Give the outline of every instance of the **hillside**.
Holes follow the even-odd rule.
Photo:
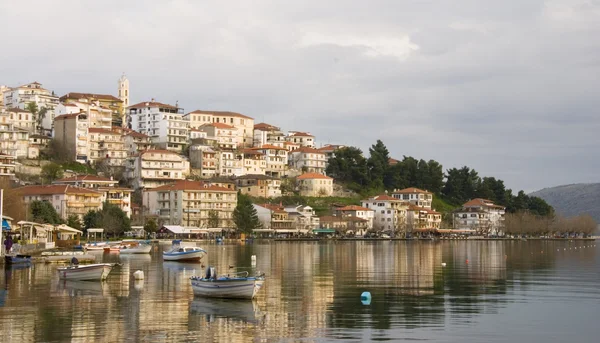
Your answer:
[[[564,185],[550,188],[546,188],[529,194],[535,196],[542,198],[556,210],[556,212],[565,216],[573,216],[581,214],[589,214],[598,222],[600,222],[600,183],[595,183],[591,184],[578,184]]]

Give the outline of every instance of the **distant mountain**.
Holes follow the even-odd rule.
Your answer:
[[[560,214],[568,217],[583,214],[590,214],[596,221],[600,223],[600,183],[593,183],[591,184],[578,184],[564,185],[550,188],[546,188],[532,193],[530,195],[539,197],[543,199],[549,204],[554,207],[555,211]]]

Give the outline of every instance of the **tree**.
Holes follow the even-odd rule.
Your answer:
[[[78,215],[74,214],[72,214],[68,216],[67,221],[67,225],[71,227],[76,229],[81,230],[82,226],[81,220],[80,220]]]
[[[26,207],[23,201],[23,197],[19,188],[14,188],[10,181],[6,178],[0,178],[0,188],[4,190],[3,197],[2,205],[3,209],[3,215],[13,218],[13,222],[17,223],[16,222],[27,219],[27,214]]]
[[[369,149],[370,156],[367,162],[371,183],[371,187],[379,189],[384,188],[384,178],[389,175],[389,171],[390,167],[389,162],[389,152],[387,148],[381,140],[377,140],[376,144],[372,145]]]
[[[43,121],[45,118],[49,108],[43,107],[37,112],[36,124],[40,134],[42,133],[42,125]]]
[[[41,201],[38,200],[30,202],[29,209],[31,215],[30,217],[32,221],[44,224],[61,224],[62,221],[59,215],[56,211],[52,204],[46,201]]]
[[[213,228],[218,228],[220,224],[219,212],[215,210],[210,210],[208,213],[208,227]]]
[[[334,156],[329,159],[326,171],[327,175],[333,177],[338,182],[345,183],[347,187],[355,191],[360,191],[369,184],[367,160],[364,157],[360,149],[353,147],[345,147],[336,150]]]
[[[251,234],[253,230],[262,227],[262,225],[259,220],[257,212],[248,196],[244,195],[240,192],[238,192],[238,196],[237,205],[233,213],[233,220],[238,230],[244,233]]]
[[[126,231],[131,231],[131,225],[130,220],[119,206],[105,202],[101,211],[89,211],[84,217],[84,225],[86,229],[93,228],[104,228],[105,232],[114,236],[120,236]]]
[[[55,163],[50,163],[48,164],[47,164],[42,167],[41,176],[44,182],[48,184],[53,182],[54,181],[63,177],[63,171],[60,165],[59,165]]]
[[[150,218],[146,223],[144,226],[144,230],[149,233],[153,233],[157,231],[158,230],[158,226],[156,221],[154,218]]]
[[[29,102],[26,106],[26,110],[30,112],[32,115],[33,120],[37,122],[37,116],[39,108],[35,102]]]
[[[97,228],[101,227],[101,220],[99,212],[93,210],[89,210],[84,216],[83,220],[85,229],[93,228]]]

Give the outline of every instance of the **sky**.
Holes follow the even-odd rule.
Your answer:
[[[600,113],[600,0],[514,0],[494,1],[472,0],[273,1],[267,0],[239,1],[0,1],[0,85],[15,86],[36,80],[60,95],[71,92],[117,93],[117,79],[124,73],[130,79],[131,103],[152,100],[183,106],[186,113],[195,109],[236,111],[287,130],[306,131],[316,135],[317,144],[340,144],[358,146],[368,155],[368,147],[381,138],[394,158],[410,157],[441,162],[445,169],[468,166],[478,171],[480,176],[492,176],[504,180],[508,189],[530,191],[569,183],[600,182]]]

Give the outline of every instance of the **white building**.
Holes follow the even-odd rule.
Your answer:
[[[16,127],[13,123],[14,121],[7,119],[9,114],[0,110],[0,153],[11,156],[15,158],[27,158],[29,154],[29,141],[30,131]]]
[[[208,123],[210,124],[205,124],[199,127],[198,130],[206,134],[206,138],[216,141],[219,148],[226,149],[236,149],[242,145],[238,141],[238,129],[231,125],[222,123]]]
[[[311,134],[306,132],[290,131],[285,139],[289,142],[298,144],[302,147],[306,147],[313,148],[315,147],[315,136]]]
[[[301,175],[296,178],[296,184],[297,188],[302,196],[320,197],[331,196],[333,193],[333,178],[317,173],[306,173]]]
[[[133,181],[134,189],[145,188],[153,188],[172,183],[178,180],[184,180],[189,173],[190,165],[188,160],[184,157],[174,152],[166,150],[147,150],[142,152],[132,160],[132,164],[128,168],[130,171],[129,176]]]
[[[254,119],[248,116],[239,113],[226,111],[218,111],[196,110],[185,115],[185,119],[188,120],[190,128],[199,128],[204,125],[214,123],[226,124],[235,127],[235,146],[244,147],[251,147],[253,143],[254,125]]]
[[[241,175],[266,175],[266,159],[265,154],[259,151],[252,149],[245,149],[241,151],[242,158],[242,165],[243,169]]]
[[[17,108],[6,108],[4,109],[0,109],[0,124],[10,124],[17,128],[27,131],[31,133],[36,133],[36,122],[34,117],[32,113],[28,111]]]
[[[289,153],[289,166],[293,168],[307,172],[325,174],[326,162],[326,155],[322,152],[316,149],[311,148],[307,147],[303,147]]]
[[[188,131],[188,122],[183,117],[183,109],[176,106],[155,102],[153,98],[151,102],[144,102],[133,105],[128,108],[128,113],[131,123],[131,128],[136,131],[149,136],[154,144],[159,148],[174,151],[182,151],[187,144],[189,136]]]
[[[118,98],[122,101],[123,109],[127,109],[130,105],[129,80],[127,78],[124,73],[118,81]],[[125,115],[122,119],[123,121],[123,125],[126,126],[126,120]],[[125,112],[124,110],[123,113]]]
[[[149,136],[127,128],[123,128],[124,140],[124,144],[128,154],[128,156],[132,157],[136,155],[140,152],[147,150],[151,148],[152,144],[151,140]]]
[[[367,229],[372,229],[375,216],[375,210],[366,207],[353,205],[349,205],[343,207],[335,208],[333,213],[337,216],[342,217],[346,216],[360,218],[367,221]]]
[[[50,122],[55,116],[55,108],[59,103],[58,97],[52,92],[42,87],[42,83],[34,82],[17,87],[6,89],[2,92],[4,107],[7,108],[18,108],[24,110],[27,108],[28,104],[32,102],[36,104],[39,110],[44,107],[47,109],[46,118],[49,118]],[[41,126],[44,126],[45,121],[43,121]]]
[[[428,209],[432,209],[433,193],[413,187],[400,190],[394,190],[392,193],[392,197],[404,201],[416,206],[421,207]]]
[[[0,179],[5,178],[12,180],[15,176],[15,157],[0,152]]]
[[[373,228],[378,231],[401,232],[406,231],[406,223],[408,204],[390,196],[383,194],[361,201],[363,207],[370,209],[374,211]]]
[[[92,127],[88,129],[88,146],[90,154],[89,157],[89,161],[95,163],[99,161],[105,161],[112,166],[125,166],[125,160],[129,157],[127,148],[125,146],[123,131],[119,126],[111,129],[97,128],[92,128]]]
[[[56,107],[56,115],[70,114],[72,113],[83,112],[88,114],[89,126],[100,128],[122,127],[124,109],[122,100],[112,95],[104,94],[88,93],[70,92],[60,97],[61,104]]]
[[[254,132],[253,147],[260,147],[264,145],[271,145],[279,147],[283,147],[285,140],[285,134],[279,129],[281,128],[265,123],[261,123],[254,125]]]
[[[27,186],[18,188],[19,194],[23,196],[23,201],[27,204],[37,200],[50,202],[61,218],[65,220],[72,214],[77,215],[80,219],[91,210],[98,211],[102,209],[102,195],[100,192],[86,188],[77,187],[68,185],[52,185],[36,186]]]
[[[265,158],[265,174],[274,177],[280,178],[287,174],[288,166],[288,151],[284,148],[273,145],[268,144],[257,147],[251,149],[258,152],[263,154]]]
[[[411,231],[415,232],[421,230],[429,231],[435,229],[439,229],[441,225],[442,218],[441,217],[441,213],[428,208],[420,207],[411,204],[407,211],[407,223],[408,231]]]
[[[315,212],[312,207],[308,206],[300,205],[295,206],[287,206],[283,209],[288,213],[288,218],[295,221],[295,227],[303,232],[311,232],[315,229],[318,229],[320,225],[320,221],[318,216],[316,216]]]
[[[217,172],[217,176],[237,176],[244,175],[243,156],[241,152],[234,150],[224,150],[226,149],[217,151],[217,156],[219,161],[218,164],[219,167]]]
[[[462,209],[454,211],[453,216],[453,223],[454,229],[471,229],[484,234],[501,234],[503,230],[504,226],[505,207],[496,205],[491,201],[485,199],[477,198],[469,201],[463,205]]]

